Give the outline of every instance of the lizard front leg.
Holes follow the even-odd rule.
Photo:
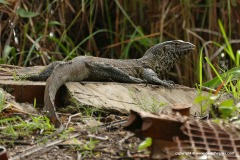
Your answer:
[[[157,84],[161,85],[171,88],[175,87],[174,86],[174,82],[170,81],[163,80],[159,79],[157,75],[153,70],[148,68],[149,69],[144,69],[142,73],[143,80],[144,80],[148,83],[153,84]]]

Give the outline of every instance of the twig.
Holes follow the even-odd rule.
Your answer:
[[[63,125],[62,125],[58,128],[57,129],[54,133],[53,133],[40,139],[41,140],[38,140],[34,143],[39,143],[45,140],[50,139],[55,136],[61,133],[65,130],[65,126]]]
[[[81,160],[82,159],[82,155],[78,150],[77,152],[77,160]]]
[[[12,65],[4,64],[0,64],[1,69],[2,67],[14,69],[21,69],[23,67]]]
[[[51,150],[55,148],[55,146],[52,146],[44,148],[42,150],[36,153],[29,156],[28,159],[39,159],[36,157],[38,157]]]
[[[119,146],[121,150],[123,149],[122,144],[128,139],[134,136],[134,133],[128,133],[127,136],[126,136],[122,139],[119,141]]]
[[[216,92],[216,90],[208,87],[202,86],[201,86],[203,90],[208,91]],[[199,84],[199,86],[200,86],[200,85]]]
[[[79,113],[69,116],[68,121],[66,125],[66,129],[68,127],[69,123],[70,123],[72,118],[78,116],[82,114],[83,113]]]
[[[87,135],[87,137],[96,139],[104,141],[108,140],[110,138],[107,136],[103,137],[92,135]]]
[[[29,141],[23,140],[4,140],[4,143],[7,144],[14,144],[27,145],[33,145],[34,143]]]

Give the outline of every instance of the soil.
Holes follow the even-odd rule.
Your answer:
[[[123,116],[109,115],[111,116],[101,117],[101,121],[105,120],[109,121],[109,117],[111,117],[112,122],[105,123],[101,122],[95,117],[88,117],[80,118],[80,121],[75,117],[69,125],[68,130],[66,130],[61,134],[51,138],[49,138],[43,142],[34,144],[32,142],[45,137],[38,131],[31,135],[24,137],[20,137],[16,140],[12,141],[14,143],[5,143],[4,145],[7,149],[9,159],[40,160],[69,160],[92,159],[100,159],[104,160],[111,159],[138,159],[147,158],[149,153],[147,150],[142,152],[138,152],[138,146],[144,139],[136,137],[131,133],[124,130],[122,125],[127,117]]]

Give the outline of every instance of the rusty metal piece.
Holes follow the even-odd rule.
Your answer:
[[[227,159],[240,159],[240,140],[239,131],[229,124],[224,124],[218,123],[218,124],[211,121],[201,121],[194,120],[190,121],[186,121],[182,128],[183,132],[189,136],[189,140],[182,140],[176,136],[175,141],[178,144],[174,147],[170,147],[165,149],[166,154],[169,159],[178,158],[180,154],[190,159]]]
[[[155,138],[160,140],[173,141],[173,137],[177,136],[183,138],[181,139],[186,139],[187,137],[181,130],[181,126],[182,126],[184,122],[184,118],[182,117],[175,117],[167,115],[162,115],[162,114],[158,116],[144,112],[136,112],[131,110],[129,118],[124,127],[125,129],[133,132],[139,136],[142,136]]]
[[[177,143],[176,142],[161,140],[156,139],[152,139],[152,145],[150,151],[150,155],[151,159],[154,159],[167,158],[166,154],[163,152],[160,151],[164,151],[166,147],[173,147],[177,146]]]
[[[7,153],[5,147],[1,146],[0,147],[0,160],[8,160]]]
[[[125,129],[133,132],[138,136],[145,137],[149,137],[153,138],[152,143],[151,149],[151,153],[150,155],[151,159],[157,159],[163,156],[165,156],[160,151],[165,149],[166,147],[170,147],[175,146],[178,144],[172,140],[174,140],[173,138],[177,136],[181,137],[182,139],[186,139],[188,138],[183,132],[181,129],[184,123],[185,119],[181,116],[176,115],[175,117],[168,115],[164,115],[162,114],[158,116],[145,112],[136,112],[131,110],[130,113],[129,118],[125,124],[124,127]]]
[[[152,142],[150,158],[153,159],[181,159],[181,157],[185,157],[187,159],[240,159],[240,140],[239,131],[235,127],[230,124],[222,123],[216,123],[210,120],[206,121],[202,121],[189,118],[185,119],[176,115],[160,115],[158,116],[143,112],[137,112],[131,111],[130,116],[125,128],[141,136],[149,137],[153,138]]]

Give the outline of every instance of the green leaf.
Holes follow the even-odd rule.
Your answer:
[[[219,76],[224,80],[225,80],[230,76],[232,75],[232,80],[231,78],[232,82],[234,80],[240,80],[240,66],[233,68],[222,74]],[[211,80],[204,83],[203,82],[203,86],[208,87],[215,88],[219,86],[222,82],[221,81],[218,77],[216,77]]]
[[[234,102],[233,99],[228,99],[230,100],[226,100],[222,102],[221,102],[219,106],[232,107]]]
[[[34,17],[40,14],[38,13],[33,12],[29,11],[24,10],[26,9],[20,8],[18,9],[17,9],[16,13],[21,17],[25,18],[29,18]]]
[[[141,27],[136,27],[140,30],[137,31],[141,33],[141,34],[135,36],[137,37],[134,37],[135,41],[137,40],[139,43],[143,45],[144,46],[149,46],[150,43],[148,42],[150,42],[149,39],[144,36],[141,35],[145,35],[144,34]],[[136,39],[140,39],[138,40]]]
[[[235,110],[235,108],[233,107],[220,106],[219,109],[219,110],[221,113],[221,117],[224,118],[230,117],[231,115]]]
[[[9,46],[11,45],[6,45],[6,47],[4,49],[3,53],[3,57],[4,59],[8,57],[9,55],[9,54],[13,48],[14,47]]]
[[[61,26],[61,23],[57,21],[49,21],[48,26],[54,26],[58,25]]]
[[[222,34],[226,44],[227,48],[226,50],[228,54],[232,59],[235,63],[235,58],[232,48],[230,44],[227,36],[225,30],[221,21],[221,20],[218,19],[218,23]]]
[[[194,101],[195,104],[199,103],[205,100],[210,99],[208,97],[199,95],[199,96],[196,97]]]
[[[10,3],[4,0],[0,0],[0,4],[10,5]]]
[[[146,138],[143,142],[139,144],[138,149],[138,151],[146,149],[146,148],[151,146],[152,144],[152,138],[148,138],[150,137]]]
[[[36,98],[34,98],[34,100],[33,107],[36,108]]]
[[[3,90],[0,89],[0,111],[1,113],[4,108],[5,101],[6,97],[5,92],[4,94]]]
[[[233,107],[234,102],[233,99],[229,99],[229,100],[224,101],[220,103],[219,108],[220,113],[221,111],[221,116],[222,118],[226,118],[230,116],[231,116],[231,115],[235,110],[237,108]]]
[[[236,66],[239,66],[240,64],[240,50],[238,50],[236,54]]]
[[[231,5],[235,7],[237,7],[237,4],[236,0],[231,0]]]

